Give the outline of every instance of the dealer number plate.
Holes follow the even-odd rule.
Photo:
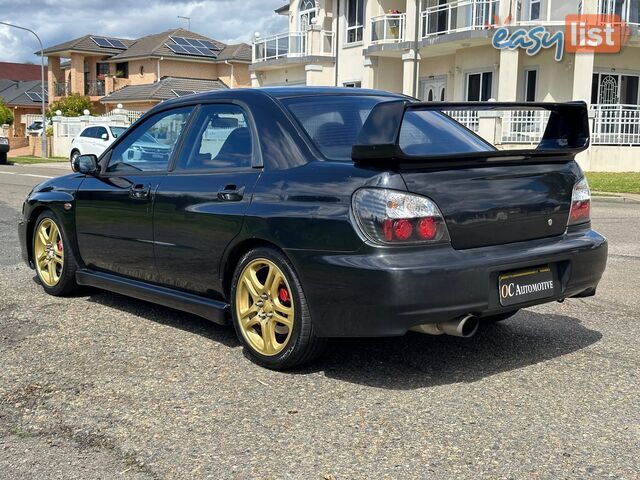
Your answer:
[[[552,272],[549,266],[534,268],[502,274],[499,278],[499,286],[500,302],[502,306],[508,306],[527,302],[553,296],[554,292],[554,281]]]

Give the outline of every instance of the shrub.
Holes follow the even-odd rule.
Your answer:
[[[13,111],[7,106],[2,98],[0,98],[0,125],[12,125],[14,121]]]
[[[60,110],[63,116],[70,117],[77,117],[83,115],[84,110],[88,110],[91,111],[92,106],[89,97],[77,94],[74,94],[64,97],[52,103],[47,114],[50,117],[55,116],[55,111]]]

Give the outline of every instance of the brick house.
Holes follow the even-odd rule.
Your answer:
[[[86,35],[45,49],[44,54],[48,59],[48,70],[49,102],[54,101],[69,94],[76,93],[89,96],[98,112],[107,110],[116,106],[111,102],[102,100],[117,91],[125,91],[125,98],[137,98],[124,108],[148,108],[162,100],[154,98],[139,98],[139,92],[155,90],[135,88],[144,85],[151,85],[169,77],[187,79],[217,81],[229,88],[250,86],[248,67],[251,62],[251,47],[246,44],[229,45],[193,32],[179,28],[133,40],[95,35]],[[195,85],[199,88],[208,88],[208,82],[201,82]],[[126,95],[127,89],[135,89],[136,95]]]

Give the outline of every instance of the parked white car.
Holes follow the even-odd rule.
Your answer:
[[[94,124],[84,128],[77,137],[73,138],[71,143],[70,160],[72,164],[74,159],[81,155],[92,154],[98,157],[114,142],[116,138],[122,134],[128,128],[123,126],[116,126],[105,124]]]

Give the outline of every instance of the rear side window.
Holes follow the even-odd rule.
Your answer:
[[[81,137],[94,138],[95,136],[95,127],[89,127],[82,131],[80,135]]]
[[[176,166],[176,171],[193,170],[212,170],[242,168],[250,168],[252,164],[252,141],[251,132],[244,112],[239,106],[228,104],[213,104],[202,107],[196,121],[187,138],[180,158]]]
[[[391,99],[387,97],[366,96],[311,96],[286,99],[282,101],[306,132],[315,145],[326,158],[334,160],[350,161],[352,147],[364,123],[375,105],[382,101]]]
[[[495,148],[448,116],[438,111],[408,111],[405,115],[401,126],[399,143],[400,147],[405,154],[415,156],[433,156],[451,154],[460,154],[495,150]]]

